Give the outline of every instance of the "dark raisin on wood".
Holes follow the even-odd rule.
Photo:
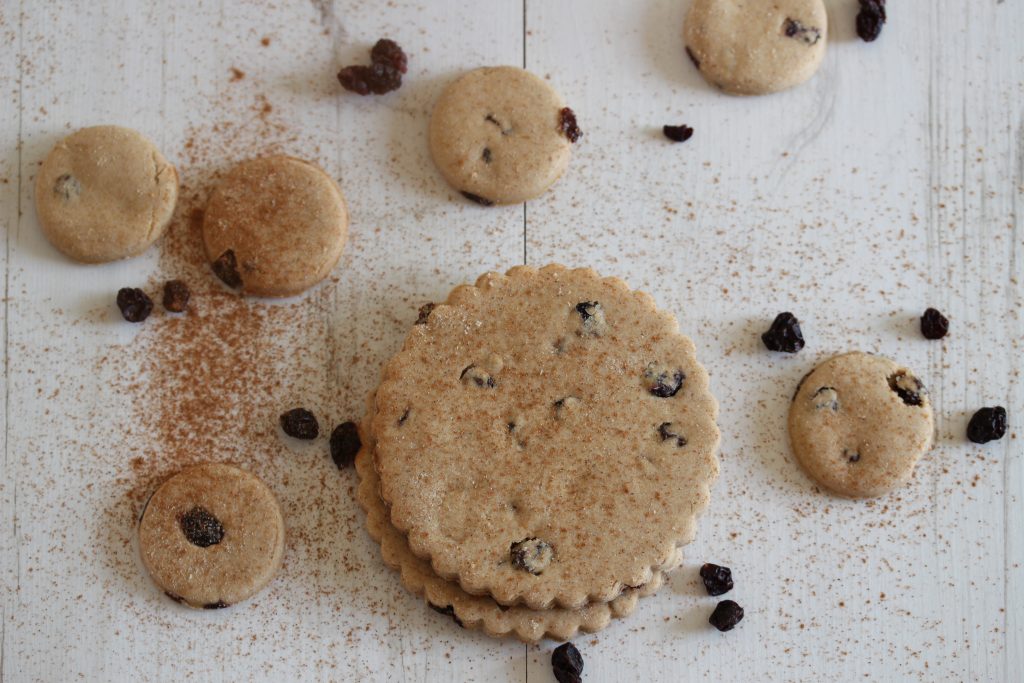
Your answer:
[[[860,0],[860,10],[856,18],[856,31],[858,36],[866,42],[872,42],[878,37],[886,20],[885,0]]]
[[[949,328],[949,321],[941,312],[934,308],[927,308],[921,317],[920,322],[920,326],[922,334],[926,339],[933,340],[941,339],[947,335]]]
[[[584,665],[583,659],[578,649],[571,643],[567,642],[555,649],[552,653],[551,661],[553,673],[558,683],[580,683]]]
[[[330,451],[332,459],[338,468],[342,469],[351,465],[362,446],[357,426],[354,422],[348,421],[337,426],[332,432],[330,438]]]
[[[583,134],[577,123],[576,117],[572,109],[568,107],[563,107],[559,113],[559,129],[567,138],[571,143],[575,143],[581,138]]]
[[[730,631],[743,619],[744,611],[742,607],[732,600],[722,600],[716,607],[709,618],[709,623],[722,632]]]
[[[644,373],[644,378],[649,392],[656,397],[667,398],[674,396],[681,388],[685,379],[685,375],[681,369],[667,370],[661,368],[654,363],[650,363]]]
[[[121,288],[118,292],[116,298],[116,302],[124,319],[129,322],[138,323],[147,319],[151,313],[153,308],[153,302],[140,288]]]
[[[913,406],[918,406],[922,405],[923,397],[927,392],[922,382],[908,372],[900,370],[888,377],[887,381],[891,390],[895,392],[906,405]]]
[[[698,70],[701,63],[689,46],[688,45],[685,49],[688,56],[691,61]]]
[[[319,434],[319,427],[317,419],[312,412],[304,408],[295,408],[280,415],[280,423],[283,430],[287,435],[297,439],[310,440],[315,439]]]
[[[777,315],[769,330],[762,334],[761,338],[766,348],[772,351],[791,353],[795,353],[801,350],[805,344],[797,318],[790,312],[784,312]]]
[[[403,74],[407,73],[408,58],[402,49],[395,41],[385,38],[381,38],[373,47],[370,54],[372,63],[381,63],[386,64],[397,70]]]
[[[205,604],[202,609],[212,610],[215,609],[223,609],[229,607],[230,605],[221,600],[216,601],[218,602]]]
[[[166,282],[164,286],[162,303],[166,311],[175,313],[179,313],[183,312],[187,309],[190,298],[190,291],[187,285],[183,281],[175,279]]]
[[[821,35],[820,29],[803,25],[800,21],[789,18],[786,18],[783,28],[786,37],[797,39],[808,45],[813,45],[820,41]]]
[[[675,142],[684,142],[690,139],[694,132],[693,128],[684,124],[685,125],[663,125],[663,134],[669,139]]]
[[[223,539],[225,532],[221,523],[212,513],[200,506],[195,506],[181,516],[178,521],[181,529],[188,541],[194,545],[203,548],[220,543]]]
[[[441,614],[451,617],[458,626],[464,628],[464,624],[455,613],[453,606],[449,605],[442,608],[428,602],[428,606],[433,610]]]
[[[664,422],[658,426],[658,432],[663,442],[664,441],[675,440],[676,446],[679,447],[683,447],[687,445],[687,439],[680,433],[681,431],[674,423],[668,422]]]
[[[415,323],[417,325],[421,325],[426,324],[430,315],[436,306],[434,303],[427,303],[419,308],[417,319]]]
[[[730,568],[710,563],[706,563],[701,567],[699,572],[705,587],[709,595],[716,596],[724,594],[733,589],[734,585]]]
[[[243,282],[238,270],[238,266],[236,256],[233,250],[229,249],[221,254],[211,265],[214,272],[217,277],[228,286],[234,289],[242,288]]]
[[[539,576],[554,558],[554,552],[552,546],[546,542],[537,538],[529,537],[511,544],[510,549],[510,562],[517,569],[525,571]]]
[[[491,163],[493,159],[493,155],[491,149],[487,147],[485,147],[482,152],[482,160],[487,164]]]
[[[345,89],[363,96],[371,94],[384,94],[398,89],[402,83],[402,72],[387,63],[377,62],[369,66],[355,65],[344,67],[337,74],[338,80]]]
[[[60,196],[63,200],[68,201],[79,196],[81,192],[81,184],[75,177],[69,174],[63,174],[56,179],[53,190],[56,195]]]
[[[1000,439],[1004,436],[1007,430],[1007,413],[1004,407],[1000,406],[984,407],[975,412],[969,422],[967,429],[967,437],[972,442],[981,444]]]
[[[467,191],[460,191],[460,194],[467,199],[476,203],[482,206],[491,206],[495,203],[493,201]]]

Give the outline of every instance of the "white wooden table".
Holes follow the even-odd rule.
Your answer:
[[[359,415],[381,364],[397,349],[420,304],[489,269],[553,262],[591,266],[651,292],[695,340],[721,404],[722,472],[683,569],[631,618],[576,641],[586,656],[586,681],[1020,680],[1024,669],[1024,478],[1021,449],[1024,256],[1024,1],[904,0],[889,3],[890,20],[876,44],[861,43],[853,33],[854,0],[830,0],[830,47],[818,76],[796,91],[751,100],[723,95],[705,85],[684,55],[680,35],[686,0],[473,0],[153,3],[1,1],[0,10],[0,225],[3,229],[4,452],[0,472],[1,677],[4,681],[137,680],[550,680],[550,642],[530,647],[460,630],[403,589],[363,530],[350,470],[338,473],[320,444],[296,449],[273,431],[277,413],[306,402],[330,422]],[[168,445],[146,430],[146,398],[160,390],[144,367],[159,321],[133,327],[119,320],[112,301],[118,287],[158,282],[173,270],[166,243],[129,262],[93,267],[70,264],[42,239],[33,209],[33,177],[49,146],[70,129],[97,123],[130,125],[154,139],[183,175],[183,208],[217,167],[273,148],[316,160],[341,182],[352,212],[351,242],[333,281],[294,303],[251,305],[255,314],[272,310],[252,338],[275,385],[257,398],[225,388],[224,406],[243,406],[246,420],[226,408],[206,458],[244,461],[272,485],[285,507],[290,532],[285,567],[269,589],[252,602],[217,612],[193,612],[168,602],[144,575],[132,537],[141,478],[169,469]],[[785,413],[796,382],[818,359],[854,347],[891,355],[925,377],[937,409],[937,443],[905,490],[875,502],[842,501],[819,492],[795,464],[786,444]],[[586,135],[555,190],[526,206],[483,209],[454,196],[430,163],[425,136],[429,110],[440,89],[461,70],[485,64],[517,64],[549,78],[576,111]],[[333,75],[385,35],[400,41],[412,58],[405,86],[384,98],[342,94]],[[704,594],[695,570],[706,560],[731,565],[746,618],[735,631],[721,635],[705,623],[715,601]],[[793,310],[803,323],[808,348],[794,357],[765,352],[758,335],[778,311]],[[965,442],[964,427],[973,409],[999,403],[1011,411],[1011,435],[982,448]],[[915,320],[931,304],[950,316],[953,334],[941,343],[921,339]],[[664,123],[688,123],[697,133],[682,146],[661,137]],[[288,351],[303,348],[301,370]]]

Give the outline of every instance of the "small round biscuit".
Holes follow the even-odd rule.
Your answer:
[[[825,53],[827,38],[827,14],[823,0],[777,0],[770,2],[759,0],[694,0],[685,19],[684,38],[688,54],[707,81],[731,94],[757,95],[775,92],[795,86],[809,79],[819,67]]]
[[[59,141],[46,157],[36,179],[35,202],[42,231],[53,246],[74,260],[87,263],[102,263],[135,256],[141,253],[162,235],[172,216],[178,195],[178,177],[174,168],[151,142],[134,130],[108,125],[81,129]]]
[[[886,358],[861,352],[851,352],[832,357],[819,365],[800,382],[791,405],[788,420],[789,435],[793,451],[801,465],[815,481],[834,492],[849,497],[876,497],[894,489],[909,481],[918,458],[931,447],[934,429],[932,407],[926,389],[911,371]]]
[[[284,546],[284,524],[277,500],[268,487],[254,475],[226,464],[205,464],[189,468],[164,482],[148,501],[139,525],[139,539],[142,559],[153,580],[170,597],[191,607],[210,609],[223,608],[247,599],[259,591],[270,581],[281,565]]]
[[[543,194],[561,175],[569,163],[571,142],[568,135],[576,137],[574,117],[555,90],[542,79],[518,67],[505,66],[479,68],[464,75],[447,87],[436,103],[430,122],[429,139],[431,153],[436,165],[449,184],[469,199],[483,205],[520,203]],[[562,117],[573,117],[565,133],[567,120]]]
[[[348,231],[348,213],[344,196],[335,181],[315,164],[285,155],[275,155],[244,161],[231,169],[211,194],[203,219],[203,235],[206,252],[216,275],[229,286],[249,295],[279,297],[298,294],[324,279],[336,265],[345,247]]]

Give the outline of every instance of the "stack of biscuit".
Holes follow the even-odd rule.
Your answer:
[[[530,642],[545,638],[567,640],[580,631],[593,632],[634,611],[640,597],[652,595],[682,560],[681,547],[694,538],[696,518],[709,503],[709,487],[718,473],[717,403],[709,391],[707,372],[696,362],[693,343],[679,332],[674,317],[658,311],[648,295],[630,290],[620,279],[600,277],[590,269],[515,267],[505,275],[487,273],[473,286],[460,286],[415,325],[400,352],[387,363],[360,430],[363,445],[355,463],[361,480],[358,493],[370,535],[381,544],[384,561],[399,572],[404,585],[462,626]]]

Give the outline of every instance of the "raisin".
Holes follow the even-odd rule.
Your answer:
[[[243,282],[238,270],[237,260],[233,250],[229,249],[221,254],[211,265],[214,272],[217,277],[228,286],[234,289],[242,288]]]
[[[687,439],[681,434],[679,428],[673,423],[669,422],[665,422],[658,426],[658,432],[663,442],[674,439],[677,447],[682,447],[687,445]]]
[[[402,415],[399,418],[397,422],[398,425],[401,426],[405,424],[409,417],[411,412],[411,408],[406,408]]]
[[[700,68],[701,63],[689,46],[685,48],[687,55],[696,68]]]
[[[117,292],[116,302],[124,319],[129,322],[138,323],[143,321],[148,318],[152,311],[153,307],[153,302],[140,288],[122,288]]]
[[[577,333],[581,336],[601,336],[607,329],[607,325],[603,309],[600,303],[596,301],[586,301],[576,304],[575,309],[580,316],[581,320],[581,330]]]
[[[220,543],[223,539],[225,532],[223,526],[217,518],[203,507],[195,506],[179,518],[179,524],[185,536],[191,544],[204,548]]]
[[[369,84],[369,67],[362,65],[352,65],[343,68],[338,72],[337,77],[343,88],[347,90],[363,96],[369,95],[371,91]]]
[[[663,134],[669,139],[675,142],[684,142],[690,139],[694,132],[693,128],[684,124],[679,126],[669,125],[663,125]]]
[[[81,192],[81,184],[75,177],[69,174],[63,174],[56,179],[53,190],[55,194],[61,197],[66,201],[68,201],[79,196]]]
[[[467,191],[459,191],[465,198],[478,204],[482,206],[491,206],[495,203],[493,201]]]
[[[572,109],[568,107],[563,107],[559,113],[559,129],[567,138],[571,143],[575,143],[581,138],[583,134],[577,123],[576,117]]]
[[[552,653],[551,661],[553,673],[558,683],[580,683],[584,665],[583,659],[578,649],[571,643],[567,642],[555,649]]]
[[[319,434],[319,427],[318,422],[314,414],[310,411],[304,408],[295,408],[280,415],[280,423],[283,430],[286,434],[297,439],[310,440],[315,439]]]
[[[378,62],[369,66],[355,65],[344,67],[337,74],[338,80],[345,89],[360,95],[378,94],[385,94],[399,88],[402,83],[401,71],[386,63]]]
[[[1007,414],[1005,408],[1001,406],[984,407],[975,412],[969,422],[967,429],[967,436],[970,441],[981,444],[1000,439],[1005,435],[1007,428]]]
[[[482,160],[487,164],[491,163],[493,159],[493,155],[491,149],[487,147],[485,147],[482,152]]]
[[[724,594],[733,589],[734,585],[730,568],[710,563],[706,563],[701,568],[699,572],[708,594],[712,596],[716,596]]]
[[[417,319],[415,323],[417,325],[421,325],[426,324],[430,315],[436,306],[434,303],[427,303],[419,308]]]
[[[776,317],[768,331],[762,334],[761,338],[766,348],[772,351],[791,353],[795,353],[802,349],[805,344],[798,320],[791,312],[783,312]]]
[[[492,376],[484,370],[475,365],[469,365],[464,369],[460,375],[460,380],[465,384],[473,383],[478,387],[483,387],[492,388],[496,386],[496,382]]]
[[[183,281],[175,279],[165,282],[163,296],[163,306],[168,312],[180,313],[186,311],[190,298],[190,291],[187,285]]]
[[[848,449],[844,449],[843,455],[849,463],[854,463],[859,462],[861,457],[859,453],[855,451]]]
[[[856,31],[859,37],[866,42],[872,42],[878,37],[886,20],[885,0],[860,0],[860,10],[856,18]]]
[[[652,395],[663,398],[673,397],[680,389],[685,379],[685,375],[681,369],[676,369],[673,371],[665,370],[659,367],[654,363],[650,363],[644,373],[644,377],[647,388]]]
[[[709,623],[719,630],[723,632],[732,630],[743,618],[744,614],[744,609],[735,602],[731,600],[720,601],[709,618]]]
[[[821,36],[821,32],[819,28],[805,26],[797,20],[787,18],[784,25],[784,33],[786,37],[794,38],[800,40],[808,45],[813,45],[820,41]]]
[[[398,71],[403,74],[407,73],[408,58],[400,46],[395,41],[385,38],[381,38],[374,46],[371,50],[371,62],[387,64]]]
[[[554,552],[552,546],[546,542],[536,538],[530,537],[511,544],[510,549],[510,559],[513,566],[517,569],[525,571],[535,575],[540,575],[546,567],[550,564],[554,557]]]
[[[500,123],[493,114],[489,113],[484,118],[485,121],[494,125],[501,131],[502,135],[506,136],[512,134],[512,128],[510,127],[507,128]]]
[[[917,378],[905,371],[901,370],[888,377],[888,383],[891,390],[895,392],[906,405],[914,406],[918,406],[922,405],[923,397],[927,392],[923,384]]]
[[[229,607],[230,605],[221,600],[216,601],[218,602],[205,604],[202,608],[207,610],[218,609],[223,609]]]
[[[443,608],[437,606],[428,602],[428,606],[433,610],[441,614],[451,617],[458,626],[464,628],[464,624],[455,613],[453,606],[449,605]]]
[[[820,410],[828,408],[833,411],[838,411],[839,405],[838,393],[833,387],[821,387],[813,394],[811,398],[814,402],[814,408]]]
[[[947,335],[949,327],[949,321],[941,312],[934,308],[928,308],[921,317],[920,322],[921,332],[926,339],[933,340],[941,339]]]
[[[330,451],[332,459],[338,468],[342,469],[351,465],[362,446],[357,427],[354,422],[348,421],[337,426],[332,432],[330,438]]]

